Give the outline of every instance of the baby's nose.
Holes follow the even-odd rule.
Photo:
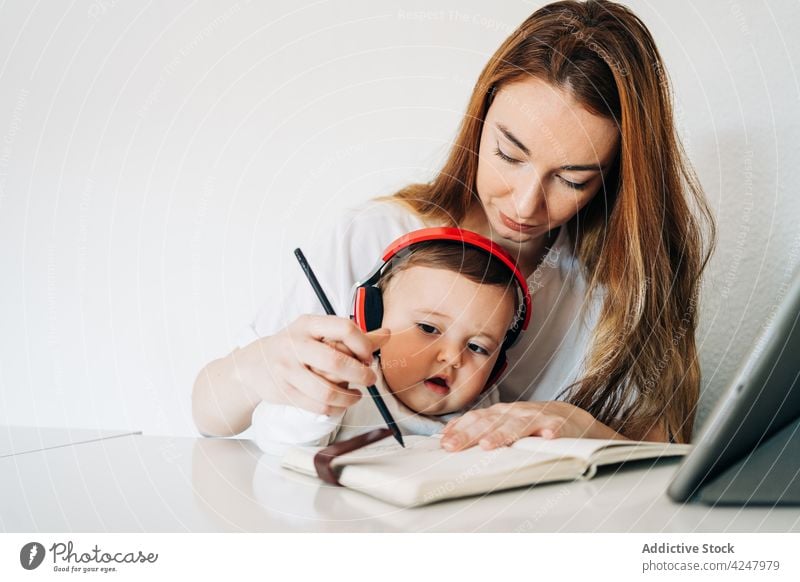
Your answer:
[[[447,346],[440,351],[438,360],[449,365],[456,369],[460,367],[462,351],[459,347],[453,346]]]

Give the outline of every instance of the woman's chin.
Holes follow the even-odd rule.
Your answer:
[[[498,237],[512,244],[517,245],[523,244],[529,241],[533,238],[531,233],[527,232],[522,232],[509,228],[501,222],[497,223],[493,220],[491,227],[495,235],[494,239],[498,241]]]
[[[541,227],[537,227],[523,231],[511,228],[501,222],[500,224],[494,226],[499,235],[503,238],[511,242],[518,244],[525,243],[538,237],[542,236]]]

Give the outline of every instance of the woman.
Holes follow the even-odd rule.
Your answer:
[[[694,334],[697,319],[696,298],[702,273],[713,247],[714,223],[700,187],[684,156],[675,132],[669,86],[658,52],[645,25],[625,7],[603,1],[553,3],[535,12],[500,47],[480,75],[447,162],[432,183],[411,185],[389,198],[366,207],[337,228],[326,246],[332,268],[339,296],[370,269],[358,263],[360,254],[375,255],[400,232],[442,223],[470,229],[496,240],[516,258],[532,289],[534,317],[524,342],[509,353],[510,369],[500,386],[502,403],[466,414],[448,424],[441,444],[451,451],[479,444],[490,449],[529,435],[616,438],[685,442],[690,441],[700,379]],[[292,404],[313,413],[338,414],[361,396],[344,383],[369,384],[375,377],[365,364],[385,340],[385,334],[364,335],[346,318],[300,315],[315,310],[311,301],[291,314],[294,321],[280,329],[275,312],[293,312],[286,304],[274,304],[255,322],[251,339],[229,355],[211,363],[198,375],[193,394],[194,419],[203,434],[230,435],[246,429],[258,403]],[[301,292],[301,283],[282,291],[286,297]],[[710,242],[704,250],[703,222]]]

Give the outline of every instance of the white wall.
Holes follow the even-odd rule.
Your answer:
[[[403,184],[430,176],[442,160],[480,68],[497,46],[541,2],[441,2],[434,12],[428,2],[377,3],[373,2],[149,3],[109,0],[29,3],[17,0],[0,8],[0,424],[144,429],[146,433],[192,435],[189,394],[195,374],[205,362],[228,351],[234,335],[265,299],[261,293],[280,254],[289,252],[288,237],[309,236],[334,208],[389,192]],[[795,2],[635,2],[629,3],[653,31],[675,84],[680,130],[720,221],[720,243],[707,280],[700,333],[705,390],[703,412],[730,378],[800,259],[799,131],[800,6]]]

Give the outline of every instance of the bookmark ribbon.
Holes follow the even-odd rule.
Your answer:
[[[335,458],[381,440],[392,435],[391,429],[386,428],[374,430],[340,442],[336,443],[324,448],[317,452],[314,458],[314,464],[317,474],[323,481],[332,485],[341,486],[332,465]]]

